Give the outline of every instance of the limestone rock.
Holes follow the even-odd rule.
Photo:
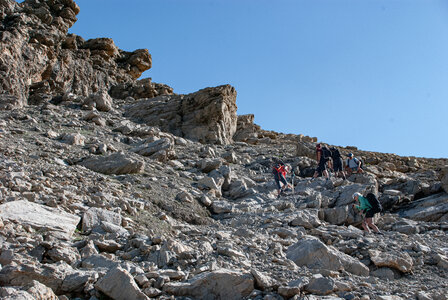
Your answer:
[[[6,287],[0,288],[0,295],[1,299],[10,300],[14,299],[29,300],[57,300],[58,298],[53,291],[53,290],[36,280],[32,280],[31,282],[20,287]]]
[[[127,116],[152,126],[158,126],[163,131],[171,132],[175,135],[204,143],[227,144],[233,142],[232,138],[236,130],[237,123],[236,108],[236,92],[234,88],[229,85],[226,85],[213,88],[207,88],[191,94],[185,95],[161,96],[141,101],[127,108],[126,116]]]
[[[101,230],[101,224],[104,222],[118,226],[121,226],[122,222],[122,218],[120,214],[108,210],[97,208],[91,208],[85,212],[82,218],[82,232],[89,232],[93,230]]]
[[[109,270],[106,275],[99,280],[95,285],[97,289],[113,299],[122,300],[134,299],[137,300],[145,299],[149,299],[139,288],[130,273],[127,271],[118,267]]]
[[[260,288],[258,289],[265,290],[270,288],[274,285],[275,281],[269,276],[255,269],[251,269],[251,273],[253,276],[255,280],[255,287]]]
[[[172,151],[174,143],[171,139],[167,138],[162,138],[151,142],[145,143],[141,145],[131,149],[131,151],[139,154],[143,156],[148,156],[152,158],[156,159],[160,161],[165,161],[169,160],[170,156],[172,156]]]
[[[80,217],[62,211],[56,208],[53,208],[30,202],[23,200],[5,203],[0,206],[0,217],[4,220],[14,221],[20,224],[30,226],[38,230],[43,230],[51,232],[63,238],[70,238],[73,234],[80,219]]]
[[[167,293],[176,296],[184,296],[207,300],[216,299],[241,299],[249,295],[254,288],[254,280],[252,275],[223,269],[221,269],[216,271],[204,273],[196,276],[187,282],[180,282],[182,283],[173,282],[167,283],[162,289]]]
[[[445,216],[448,212],[448,194],[442,193],[423,198],[413,202],[410,209],[404,210],[399,213],[400,217],[408,218],[419,221],[436,222]]]
[[[333,279],[331,278],[326,278],[319,274],[315,274],[310,280],[309,283],[305,286],[305,290],[310,293],[320,295],[327,295],[331,293],[332,293],[335,288],[335,283]]]
[[[74,270],[64,262],[60,262],[56,264],[41,264],[33,262],[32,263],[23,261],[21,265],[8,265],[0,270],[0,285],[26,285],[36,280],[53,290],[57,294],[64,292],[62,289],[63,282],[66,276],[74,273]]]
[[[239,115],[237,118],[237,128],[235,133],[233,137],[234,141],[238,141],[251,143],[252,144],[256,144],[258,140],[258,131],[260,131],[260,127],[252,122],[254,122],[254,116],[253,114],[249,114],[247,115]]]
[[[120,175],[121,174],[128,174],[139,173],[143,172],[145,165],[144,161],[133,155],[129,153],[118,152],[110,155],[104,156],[95,156],[85,159],[78,164],[81,165],[96,172],[105,174],[109,175],[114,174]]]
[[[411,272],[413,267],[413,261],[409,254],[405,252],[383,252],[376,250],[370,249],[369,253],[371,261],[378,267],[387,267],[396,269],[404,273]]]
[[[318,210],[303,210],[297,212],[295,217],[290,223],[291,226],[301,226],[307,229],[309,229],[317,227],[321,225],[321,221],[319,219],[318,214]]]
[[[356,259],[322,243],[319,239],[311,236],[306,236],[295,244],[289,247],[287,251],[286,256],[299,266],[306,266],[315,269],[320,269],[320,268],[337,271],[343,269],[353,274],[365,276],[369,274],[369,271],[367,267]]]
[[[286,298],[290,298],[296,295],[300,295],[300,294],[303,289],[308,283],[308,279],[304,278],[299,278],[301,279],[294,280],[290,282],[285,286],[280,286],[278,289],[278,293],[282,296]]]
[[[83,105],[87,106],[90,109],[96,108],[99,111],[110,111],[112,108],[113,101],[112,99],[107,92],[103,91],[101,92],[92,94],[87,97],[84,102]]]

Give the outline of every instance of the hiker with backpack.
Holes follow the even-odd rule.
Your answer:
[[[334,172],[336,176],[341,177],[345,180],[346,178],[343,168],[343,162],[342,157],[338,148],[334,147],[331,147],[330,150],[331,151],[332,163],[333,172]]]
[[[349,176],[354,173],[362,173],[363,171],[361,167],[362,167],[362,161],[354,156],[353,153],[349,153],[348,155],[348,159],[347,159],[345,168],[347,172],[348,177]]]
[[[281,198],[280,197],[283,193],[289,186],[289,185],[286,179],[286,174],[290,172],[290,167],[285,165],[282,161],[276,163],[273,167],[272,172],[274,176],[274,178],[278,191],[277,198]],[[280,184],[282,183],[283,185]]]
[[[328,181],[329,178],[329,174],[327,170],[327,163],[332,160],[331,159],[331,153],[329,149],[325,146],[322,147],[320,143],[316,145],[316,158],[318,162],[318,165],[313,176],[313,178],[317,178],[321,174],[325,176]]]
[[[373,219],[374,215],[382,211],[382,206],[378,199],[373,193],[368,193],[365,198],[364,196],[357,192],[353,194],[353,198],[355,202],[353,205],[353,208],[356,209],[363,214],[364,218],[363,221],[362,226],[367,233],[371,232],[369,228],[372,228],[373,232],[377,234],[382,234],[376,225],[374,224]]]

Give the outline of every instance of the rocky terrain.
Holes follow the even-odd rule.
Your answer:
[[[12,0],[0,0],[0,246],[0,299],[360,299],[448,299],[448,159],[430,159],[364,151],[351,147],[339,147],[344,156],[351,152],[364,160],[366,172],[341,179],[310,178],[316,165],[314,150],[318,138],[267,131],[254,124],[254,115],[237,115],[236,90],[228,85],[208,88],[186,95],[175,94],[170,86],[153,82],[150,78],[138,80],[142,72],[152,67],[148,50],[122,51],[108,38],[87,40],[67,32],[76,20],[79,7],[71,0],[28,0],[20,4]],[[364,234],[360,225],[362,219],[352,208],[352,193],[377,193],[386,211],[375,219],[384,235]],[[277,199],[270,167],[279,158],[292,166],[295,176],[294,192]]]

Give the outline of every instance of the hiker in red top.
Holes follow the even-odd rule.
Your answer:
[[[288,166],[287,166],[282,162],[277,162],[273,167],[272,174],[273,172],[275,182],[277,186],[278,192],[277,198],[280,198],[281,194],[285,191],[285,189],[289,187],[289,185],[286,180],[286,174],[290,171]],[[279,183],[283,183],[283,186]]]

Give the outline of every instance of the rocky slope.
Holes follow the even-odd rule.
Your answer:
[[[177,95],[166,85],[152,83],[150,79],[136,80],[152,63],[147,49],[128,53],[116,48],[112,40],[103,38],[86,41],[67,32],[80,8],[70,0],[25,1],[21,4],[8,0],[0,0],[1,39],[0,150],[0,297],[4,299],[364,299],[448,299],[448,159],[428,159],[362,151],[352,147],[341,147],[342,154],[352,152],[364,160],[366,172],[343,180],[337,178],[312,180],[316,138],[266,131],[253,123],[253,115],[236,116],[236,89],[227,85],[204,89],[188,95]],[[360,225],[361,218],[351,207],[353,192],[375,191],[387,211],[376,220],[385,235],[363,234]],[[273,161],[279,158],[292,165],[296,175],[294,192],[277,200],[270,169]]]

